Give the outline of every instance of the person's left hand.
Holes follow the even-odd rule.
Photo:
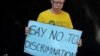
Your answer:
[[[77,44],[78,44],[78,47],[81,47],[82,45],[82,40],[81,38]]]

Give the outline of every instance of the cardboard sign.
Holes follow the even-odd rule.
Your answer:
[[[62,27],[52,25],[40,23],[35,21],[29,21],[28,27],[30,28],[30,31],[27,35],[24,48],[24,52],[35,56],[76,56],[78,46],[77,43],[79,40],[81,36],[82,32],[82,31],[77,30],[73,29],[70,29]]]

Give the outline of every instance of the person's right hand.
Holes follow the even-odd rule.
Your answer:
[[[25,27],[25,34],[26,36],[29,32],[29,27]]]

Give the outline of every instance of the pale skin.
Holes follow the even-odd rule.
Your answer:
[[[65,0],[50,0],[52,6],[50,10],[51,10],[52,13],[56,14],[60,14],[62,10]],[[78,47],[81,47],[82,45],[82,40],[81,38],[77,44],[78,44]],[[25,32],[26,35],[29,31],[29,28],[27,27],[26,26],[25,30],[26,34]]]

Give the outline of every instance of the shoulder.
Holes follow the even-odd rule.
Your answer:
[[[70,14],[68,12],[64,11],[62,11],[62,13],[69,16]]]
[[[43,15],[48,13],[49,11],[50,10],[45,10],[39,13],[41,14],[38,15]]]

